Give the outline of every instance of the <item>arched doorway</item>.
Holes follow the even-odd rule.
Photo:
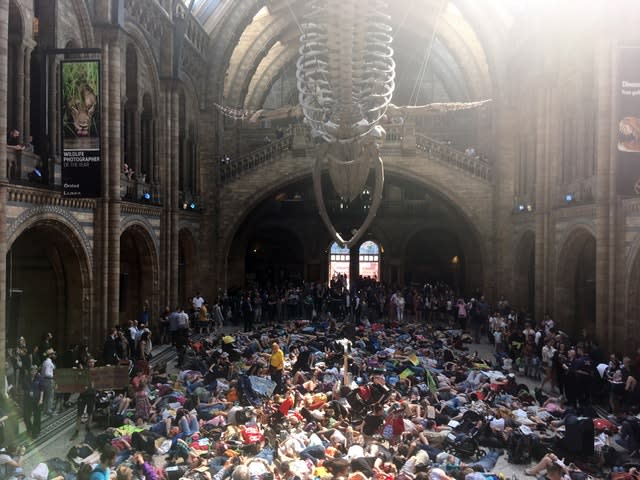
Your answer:
[[[572,233],[561,250],[558,263],[556,297],[555,301],[556,309],[556,322],[560,328],[572,334],[576,334],[583,328],[593,334],[596,330],[596,285],[595,281],[596,263],[596,244],[594,235],[585,229],[581,228]]]
[[[303,243],[291,230],[278,226],[264,226],[254,232],[249,236],[245,253],[245,277],[247,284],[256,283],[260,285],[284,285],[290,282],[301,282],[304,278],[304,250]]]
[[[512,303],[517,308],[526,310],[535,319],[535,234],[529,230],[521,238],[516,248],[513,288],[513,296]]]
[[[7,255],[7,272],[6,276],[7,294],[6,300],[7,310],[7,347],[13,347],[18,336],[24,336],[28,345],[39,344],[42,336],[49,332],[53,334],[55,348],[62,352],[73,343],[88,343],[91,333],[90,316],[90,268],[88,260],[83,254],[82,244],[75,234],[66,226],[55,221],[42,221],[22,232],[11,245]]]
[[[625,319],[623,325],[615,326],[619,328],[612,336],[614,339],[614,347],[626,352],[631,352],[636,350],[640,345],[640,339],[637,334],[637,319],[640,318],[640,251],[638,251],[632,264],[627,281],[626,301],[627,303]]]
[[[359,250],[359,277],[376,281],[380,281],[380,259],[381,249],[378,243],[371,240],[367,240],[360,245]]]
[[[340,245],[336,242],[333,242],[330,247],[329,258],[328,280],[333,283],[341,278],[344,278],[347,286],[349,286],[350,272],[350,252],[349,248]]]
[[[178,296],[179,302],[186,302],[189,298],[193,298],[196,289],[201,288],[196,284],[198,267],[193,236],[188,229],[182,229],[179,233],[179,253],[178,276]]]
[[[153,242],[145,228],[139,225],[134,225],[125,229],[120,238],[120,292],[119,301],[120,322],[124,323],[129,320],[138,319],[147,301],[150,308],[154,305],[154,285],[157,281],[156,276],[157,258]]]
[[[460,240],[455,232],[435,229],[424,229],[415,233],[409,240],[405,249],[405,284],[423,284],[429,282],[444,282],[450,286],[457,292],[466,290],[467,278],[467,265],[465,251]]]

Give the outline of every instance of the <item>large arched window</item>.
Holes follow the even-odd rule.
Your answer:
[[[335,241],[330,248],[329,271],[329,280],[336,280],[339,276],[345,278],[347,282],[349,281],[350,265],[350,253],[349,248],[340,245]]]
[[[360,277],[365,278],[369,277],[373,280],[378,281],[380,276],[380,248],[378,244],[369,240],[362,243],[359,249],[359,273]]]

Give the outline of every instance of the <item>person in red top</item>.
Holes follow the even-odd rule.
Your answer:
[[[287,416],[289,411],[294,405],[294,397],[292,393],[288,392],[286,397],[279,406],[278,409],[281,414],[286,417]]]

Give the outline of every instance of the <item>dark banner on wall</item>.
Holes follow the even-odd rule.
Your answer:
[[[98,197],[101,193],[100,111],[100,63],[96,60],[61,61],[61,117],[62,143],[62,177],[63,195],[71,197]]]
[[[618,155],[617,168],[617,190],[619,195],[640,195],[640,46],[638,47],[620,47],[619,52],[618,65],[619,63],[618,108],[619,115],[618,119],[617,148]]]

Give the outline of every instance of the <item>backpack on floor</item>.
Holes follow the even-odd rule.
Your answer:
[[[521,464],[529,463],[531,460],[531,455],[532,441],[531,436],[523,434],[515,430],[510,437],[507,446],[507,458],[510,463]]]

